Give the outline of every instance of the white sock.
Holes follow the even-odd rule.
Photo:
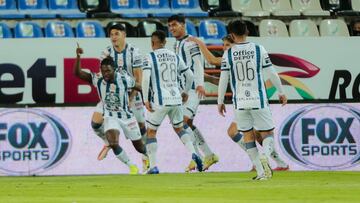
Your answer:
[[[121,151],[119,154],[115,154],[118,159],[128,166],[133,165],[130,160],[128,156],[125,151],[121,148],[120,147]]]
[[[189,134],[184,130],[183,130],[179,132],[178,135],[185,146],[188,150],[189,151],[190,151],[192,155],[193,153],[198,155],[195,150],[193,143]]]
[[[232,140],[240,146],[240,148],[242,148],[246,153],[246,147],[244,141],[243,135],[239,132],[240,133],[237,133],[233,138],[232,136]]]
[[[196,128],[192,131],[194,132],[194,136],[196,140],[196,142],[200,150],[204,153],[205,157],[213,155],[213,153],[209,147],[200,131],[199,132],[198,128]]]
[[[276,150],[274,150],[272,154],[271,152],[271,157],[276,163],[278,167],[280,167],[284,168],[288,167],[288,163],[287,165],[280,157]]]
[[[262,147],[263,145],[264,152],[268,160],[270,160],[272,158],[271,154],[275,151],[274,148],[274,140],[272,135],[269,135],[265,136],[265,137],[262,142]]]
[[[157,139],[155,138],[148,138],[147,140],[146,149],[147,147],[147,152],[149,159],[150,168],[152,168],[156,167],[156,159],[157,147],[158,149],[157,144]]]
[[[199,150],[197,143],[196,145],[196,140],[194,134],[194,133],[190,127],[186,125],[184,125],[184,129],[186,132],[190,137],[193,144],[193,146],[195,150],[196,154],[199,154],[197,155],[201,156],[201,154]]]
[[[257,172],[257,176],[263,176],[265,174],[264,171],[263,167],[260,161],[260,156],[258,152],[258,150],[256,146],[255,142],[251,142],[249,143],[245,143],[247,148],[246,151],[250,158],[253,164],[254,165]]]

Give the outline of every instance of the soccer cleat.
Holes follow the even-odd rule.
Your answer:
[[[156,166],[152,168],[147,171],[147,174],[159,174],[159,171],[157,167]]]
[[[273,172],[266,158],[265,157],[261,157],[260,160],[261,163],[263,167],[264,171],[265,174],[264,174],[266,178],[270,179],[272,177],[273,173]]]
[[[185,172],[190,172],[194,170],[195,170],[196,166],[196,164],[194,160],[191,160],[191,161],[185,170]]]
[[[285,167],[277,167],[272,170],[274,171],[288,171],[289,170],[289,166],[288,165]]]
[[[99,161],[104,159],[105,158],[106,158],[108,152],[111,148],[108,146],[104,145],[100,152],[99,153],[97,158]]]
[[[252,178],[252,180],[257,181],[261,181],[268,180],[268,178],[264,175],[260,176],[256,176]]]
[[[147,156],[143,156],[142,161],[142,165],[143,163],[142,167],[143,173],[147,172],[148,171],[150,167],[149,158]]]
[[[210,169],[208,168],[219,161],[219,157],[217,155],[213,154],[212,155],[205,157],[204,164],[204,169],[203,169],[204,171]]]
[[[138,174],[139,172],[139,170],[137,166],[135,165],[130,165],[129,168],[129,174],[134,175]]]
[[[200,157],[194,153],[192,155],[192,161],[193,159],[196,164],[196,167],[199,172],[202,172],[203,170],[203,165],[202,161]]]

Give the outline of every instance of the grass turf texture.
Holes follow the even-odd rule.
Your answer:
[[[256,173],[204,173],[182,174],[138,175],[134,176],[126,175],[92,176],[68,176],[46,177],[0,177],[0,203],[6,203],[30,202],[39,203],[100,203],[139,202],[143,203],[150,202],[158,203],[189,202],[201,203],[218,202],[330,202],[360,202],[360,172],[276,172],[272,180],[264,181],[252,181],[251,177]]]

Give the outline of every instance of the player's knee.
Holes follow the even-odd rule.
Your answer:
[[[113,141],[109,141],[109,147],[113,149],[114,149],[118,148],[119,144],[117,142]]]
[[[98,123],[91,121],[91,126],[94,130],[98,130],[102,125],[102,123]]]
[[[156,137],[156,133],[157,131],[155,129],[149,128],[147,130],[147,138],[155,138]]]

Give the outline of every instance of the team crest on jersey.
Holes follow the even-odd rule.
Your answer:
[[[124,64],[124,62],[120,57],[117,62],[119,68],[122,68]]]

